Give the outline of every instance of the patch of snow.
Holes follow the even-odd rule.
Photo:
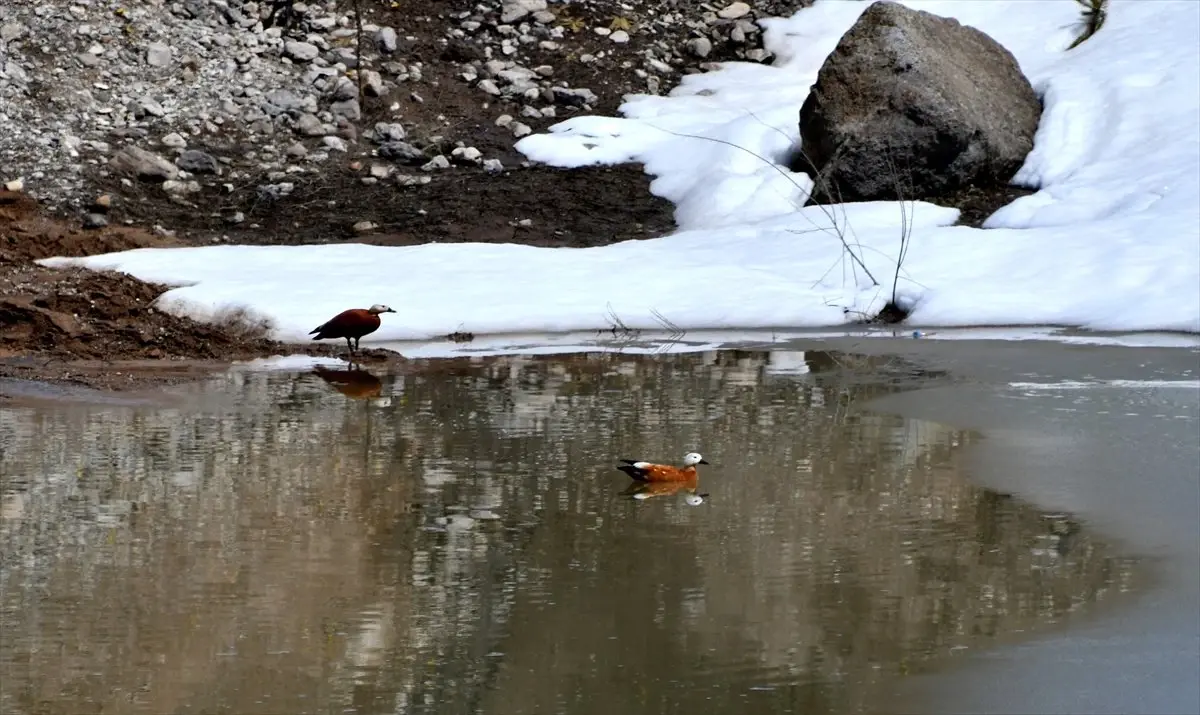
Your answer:
[[[318,366],[329,367],[342,367],[348,365],[347,361],[335,358],[319,357],[303,355],[288,355],[286,356],[276,356],[235,363],[233,368],[249,371],[298,371],[310,369]]]
[[[888,301],[902,233],[900,203],[884,202],[798,209],[811,183],[781,165],[798,138],[797,116],[821,63],[869,3],[822,0],[790,17],[764,20],[766,45],[778,56],[773,65],[727,62],[715,71],[689,76],[668,96],[630,96],[620,109],[624,117],[580,116],[516,144],[530,159],[565,167],[639,160],[655,178],[651,191],[676,203],[678,234],[590,249],[553,249],[510,245],[454,244],[396,247],[345,245],[285,247],[228,246],[176,249],[145,249],[78,259],[48,259],[44,264],[121,270],[142,279],[178,286],[160,297],[159,308],[204,319],[229,308],[249,307],[273,320],[277,338],[304,341],[309,330],[346,308],[383,302],[397,309],[365,342],[436,339],[449,333],[538,333],[606,329],[612,313],[633,330],[661,330],[660,314],[683,330],[792,328],[840,326],[877,311]],[[1075,50],[1065,50],[1080,28],[1080,5],[1069,0],[905,1],[907,5],[957,19],[985,31],[1012,51],[1047,105],[1032,152],[1014,180],[1040,190],[997,211],[981,229],[953,226],[958,211],[923,203],[910,206],[911,243],[899,277],[898,296],[914,306],[909,323],[922,326],[1053,325],[1110,331],[1200,331],[1200,4],[1190,0],[1111,0],[1106,26]],[[841,233],[882,285],[873,285],[845,253]]]

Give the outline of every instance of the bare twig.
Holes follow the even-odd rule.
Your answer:
[[[713,137],[708,137],[678,132],[647,124],[647,125],[673,136],[712,142],[731,147],[746,153],[758,159],[778,173],[799,190],[810,196],[810,193],[802,187],[785,171],[776,164],[754,151],[729,141]],[[840,241],[846,253],[850,255],[856,265],[861,268],[874,285],[880,285],[861,259],[850,246],[845,237],[845,229],[838,226],[836,214],[823,204],[818,204],[833,224],[833,233]],[[828,229],[817,226],[818,230],[829,233]],[[813,182],[823,181],[823,177],[817,176]]]

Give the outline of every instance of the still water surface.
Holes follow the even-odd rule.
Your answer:
[[[970,485],[961,454],[978,434],[860,408],[872,398],[941,379],[892,358],[826,353],[728,351],[654,356],[607,354],[413,361],[398,375],[233,372],[185,389],[177,407],[21,407],[0,411],[0,617],[0,711],[7,713],[530,713],[838,713],[874,710],[886,683],[1011,637],[1052,627],[1139,583],[1136,565],[1068,515],[1043,513],[1016,498]],[[699,480],[706,502],[692,507],[678,494],[636,502],[622,494],[630,480],[613,468],[619,457],[675,460],[694,448],[712,463]]]

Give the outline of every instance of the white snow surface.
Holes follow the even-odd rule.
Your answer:
[[[903,3],[978,27],[1011,50],[1046,103],[1034,147],[1013,182],[1039,189],[994,213],[982,229],[952,226],[959,212],[927,203],[878,202],[798,209],[812,182],[778,164],[798,141],[797,114],[824,59],[870,2],[822,0],[790,17],[764,20],[766,44],[778,57],[771,66],[736,62],[687,78],[668,96],[630,95],[620,109],[623,117],[578,116],[520,141],[516,147],[533,160],[564,167],[637,160],[655,177],[651,190],[675,203],[679,231],[667,237],[586,249],[467,244],[378,247],[355,244],[290,247],[225,246],[136,250],[79,259],[50,258],[42,263],[115,270],[176,287],[159,299],[164,310],[206,319],[237,306],[269,318],[279,339],[305,340],[309,331],[345,308],[385,303],[396,309],[365,342],[423,341],[458,330],[481,334],[607,330],[615,317],[631,329],[662,330],[662,317],[682,330],[831,327],[874,313],[890,298],[905,215],[911,226],[897,294],[915,307],[909,322],[922,327],[1056,325],[1098,330],[1200,332],[1200,3],[1190,0],[1111,0],[1105,27],[1075,50],[1065,50],[1081,28],[1080,5],[1073,0],[907,0]],[[845,252],[840,232],[881,285],[875,286]]]

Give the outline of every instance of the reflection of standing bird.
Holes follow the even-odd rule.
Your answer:
[[[385,305],[377,304],[366,310],[360,309],[351,309],[344,311],[320,326],[309,332],[310,335],[315,335],[314,340],[337,338],[345,338],[351,355],[357,350],[360,338],[378,329],[382,323],[379,314],[387,312],[393,313],[397,312]]]
[[[693,452],[685,455],[682,467],[641,461],[622,459],[623,465],[616,468],[628,475],[634,480],[642,482],[679,482],[693,480],[699,476],[695,465],[702,464],[709,464],[700,454]]]
[[[314,367],[314,373],[340,393],[352,399],[369,399],[379,397],[382,392],[382,382],[374,375],[366,370],[356,369],[344,370],[326,368],[319,365]]]

